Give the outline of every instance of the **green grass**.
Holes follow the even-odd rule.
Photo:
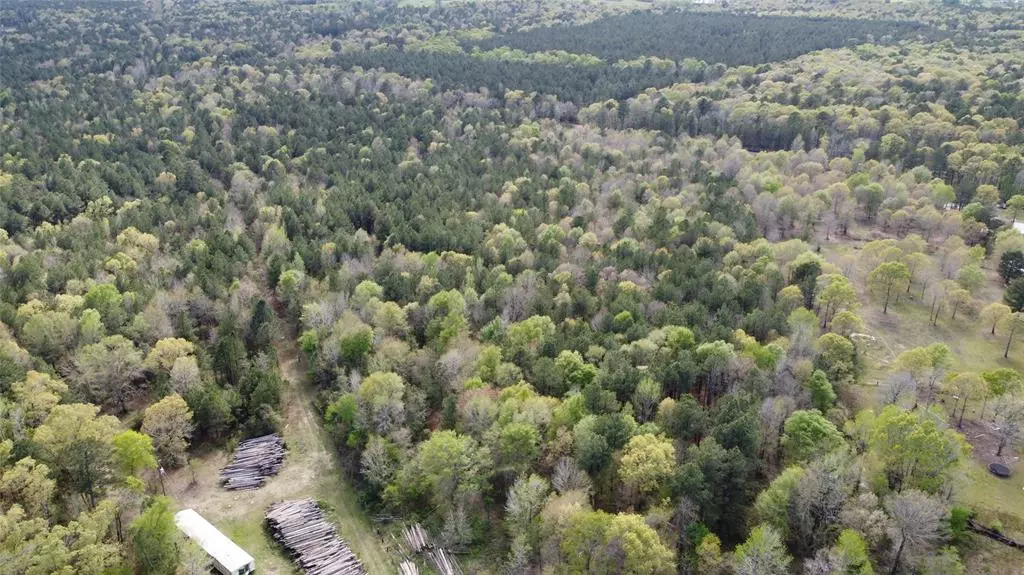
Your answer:
[[[309,496],[324,504],[328,518],[338,527],[338,533],[350,546],[371,574],[395,572],[395,565],[380,544],[370,523],[359,507],[355,492],[344,482],[331,477],[325,477],[319,481]],[[242,516],[218,522],[224,533],[254,557],[260,573],[288,574],[299,573],[283,549],[272,540],[264,528],[264,509],[256,508]]]
[[[878,339],[875,343],[863,346],[866,362],[865,382],[873,383],[888,374],[890,365],[901,352],[917,347],[926,346],[936,342],[948,345],[954,354],[953,371],[983,371],[1003,367],[1007,367],[1019,370],[1024,368],[1024,337],[1013,345],[1008,359],[1002,358],[1007,336],[1002,330],[997,330],[997,335],[993,336],[977,321],[959,317],[954,322],[947,311],[941,314],[937,325],[932,326],[928,319],[929,309],[926,305],[913,301],[904,301],[890,307],[888,314],[883,314],[876,303],[868,301],[861,311],[866,333]]]
[[[896,358],[903,351],[936,343],[945,343],[953,351],[954,363],[951,370],[980,372],[1003,367],[1024,371],[1024,337],[1017,338],[1007,358],[1003,357],[1007,334],[1001,329],[991,336],[990,327],[960,315],[953,321],[949,311],[942,311],[936,326],[931,324],[929,307],[926,303],[904,296],[899,303],[890,303],[888,314],[882,314],[882,302],[863,288],[863,276],[853,280],[861,290],[859,294],[862,306],[858,313],[864,322],[864,333],[874,337],[875,341],[862,343],[859,348],[864,362],[863,384],[852,389],[858,408],[878,406],[880,397],[878,383],[884,382]],[[972,509],[984,525],[1001,524],[1006,535],[1024,540],[1024,464],[1019,460],[1013,463],[1014,477],[1002,480],[990,474],[980,457],[971,456],[965,463],[962,476],[955,487],[954,502]],[[1024,553],[979,536],[974,538],[964,562],[969,574],[1024,575]],[[990,280],[975,296],[983,305],[1000,299],[1002,289],[994,270],[985,270]],[[824,244],[823,252],[827,260],[839,262],[842,255],[856,250],[856,241]],[[981,409],[981,401],[970,401],[966,411],[967,420],[978,417]]]
[[[288,455],[280,473],[256,491],[230,492],[219,487],[217,476],[220,468],[226,463],[228,454],[216,451],[194,459],[197,482],[191,485],[188,473],[179,470],[168,475],[168,491],[182,508],[194,508],[255,558],[258,573],[270,575],[290,575],[298,572],[284,550],[275,543],[265,529],[264,513],[276,501],[310,498],[324,504],[327,516],[337,527],[339,536],[348,544],[370,574],[396,573],[398,554],[380,541],[371,523],[359,505],[357,494],[347,482],[338,457],[312,403],[314,392],[297,360],[298,354],[293,338],[280,337],[275,343],[283,376],[288,382],[283,393],[283,434],[288,446]]]
[[[1018,462],[1013,476],[1007,479],[1001,479],[991,475],[979,462],[974,461],[967,468],[963,488],[958,490],[955,497],[956,502],[977,511],[978,520],[987,525],[991,525],[997,522],[1001,524],[1005,534],[1019,540],[1024,539],[1024,487],[1024,466]]]
[[[222,522],[221,526],[225,534],[254,557],[259,573],[298,573],[285,553],[268,535],[262,528],[263,524],[263,511],[257,509],[241,518]]]

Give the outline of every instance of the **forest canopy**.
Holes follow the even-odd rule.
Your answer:
[[[736,2],[685,6],[655,2],[164,2],[19,2],[0,5],[0,381],[0,563],[16,574],[207,574],[207,558],[173,526],[174,511],[194,506],[256,556],[258,570],[285,572],[293,567],[263,526],[265,507],[282,499],[314,499],[370,573],[433,572],[437,564],[406,546],[405,530],[417,524],[468,573],[795,574],[1013,572],[1020,552],[970,530],[1024,541],[1021,453],[1024,429],[1024,130],[1024,23],[1018,9],[927,2]],[[280,474],[240,498],[215,480],[239,441],[274,433],[289,446]],[[1011,469],[1005,482],[986,472],[991,463]]]
[[[765,16],[754,14],[710,13],[670,10],[664,13],[634,13],[611,16],[576,26],[541,27],[510,34],[497,35],[478,44],[484,49],[505,46],[531,51],[565,50],[570,52],[590,54],[612,62],[640,57],[657,57],[680,61],[690,58],[731,66],[754,65],[785,60],[813,51],[866,43],[890,43],[908,40],[939,40],[945,35],[942,31],[918,22],[813,17]]]

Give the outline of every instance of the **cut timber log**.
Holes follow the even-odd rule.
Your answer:
[[[400,571],[400,575],[419,575],[419,570],[415,563],[408,560],[404,560],[399,566]]]
[[[364,567],[345,542],[338,537],[334,526],[325,519],[321,510],[312,499],[278,502],[267,509],[266,518],[273,538],[287,550],[296,564],[308,575],[367,575]]]
[[[1012,539],[995,530],[977,523],[972,519],[968,519],[967,526],[969,530],[994,540],[1008,546],[1019,550],[1024,551],[1024,542],[1019,542]]]
[[[261,487],[269,477],[277,474],[283,464],[285,456],[285,443],[277,434],[272,434],[241,441],[236,449],[231,463],[221,471],[220,480],[226,489],[232,490],[255,489]]]
[[[456,559],[446,550],[431,543],[425,529],[417,523],[405,528],[404,537],[412,553],[417,554],[423,553],[435,567],[436,571],[442,575],[463,575],[463,572]],[[401,575],[405,575],[404,571]]]
[[[439,548],[428,551],[427,555],[433,563],[437,571],[443,575],[463,575],[463,571],[453,556],[442,548]]]
[[[420,524],[417,523],[406,528],[404,535],[406,540],[410,547],[413,553],[419,553],[425,548],[430,546],[426,533]]]

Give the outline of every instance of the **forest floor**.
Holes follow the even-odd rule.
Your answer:
[[[253,556],[259,573],[268,574],[291,574],[297,571],[283,551],[270,537],[264,527],[264,512],[271,503],[287,499],[313,498],[321,503],[338,528],[339,535],[346,541],[371,575],[397,572],[395,556],[389,554],[361,509],[355,492],[344,478],[340,461],[332,447],[313,403],[315,391],[301,368],[296,340],[288,334],[280,334],[274,343],[282,376],[287,383],[283,391],[283,433],[288,449],[286,460],[279,474],[271,479],[260,489],[251,491],[226,491],[218,485],[218,472],[227,462],[229,453],[218,451],[193,459],[194,476],[187,468],[169,473],[166,483],[168,495],[172,496],[180,508],[193,508]]]

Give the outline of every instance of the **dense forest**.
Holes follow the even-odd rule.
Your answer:
[[[209,574],[208,558],[176,530],[173,512],[193,506],[256,557],[257,571],[287,573],[296,568],[263,528],[265,507],[286,497],[317,499],[370,573],[434,572],[434,565],[400,547],[403,528],[418,523],[471,574],[782,575],[1024,573],[1022,552],[973,532],[979,527],[1024,542],[1024,344],[1024,166],[1024,13],[1016,5],[948,2],[583,2],[151,2],[18,0],[0,8],[0,574]],[[215,475],[240,439],[279,432],[289,446],[283,473],[249,497],[226,494]],[[993,463],[1008,467],[1010,479],[988,474]]]
[[[495,36],[481,43],[482,48],[510,47],[530,51],[566,50],[571,52],[590,54],[615,61],[654,56],[674,60],[694,59],[731,66],[761,64],[789,59],[807,52],[870,42],[889,42],[920,38],[928,40],[939,40],[944,34],[929,26],[910,21],[861,20],[731,14],[722,12],[696,13],[672,10],[665,13],[637,12],[609,17],[576,26],[563,26],[536,28],[515,33]]]

